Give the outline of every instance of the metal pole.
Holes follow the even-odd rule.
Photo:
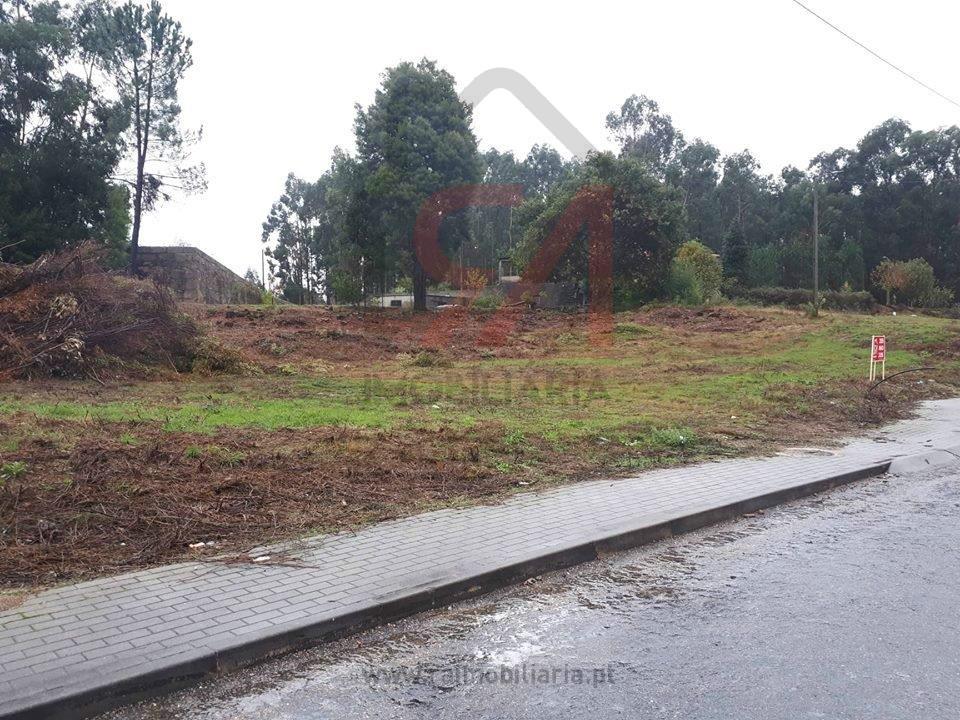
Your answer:
[[[818,189],[816,183],[814,183],[813,212],[813,249],[814,253],[813,258],[813,312],[816,317],[819,312],[819,212]]]

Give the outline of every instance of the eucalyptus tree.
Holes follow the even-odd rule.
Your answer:
[[[606,126],[612,137],[618,144],[622,155],[630,155],[645,163],[651,171],[659,177],[664,177],[670,164],[674,161],[685,145],[684,137],[674,126],[671,116],[662,112],[658,103],[644,95],[632,95],[624,101],[619,110],[610,112],[606,118]]]
[[[317,230],[320,225],[322,191],[321,184],[304,180],[291,173],[287,177],[283,194],[272,206],[262,229],[262,241],[270,246],[266,251],[270,261],[271,273],[278,278],[282,294],[288,300],[301,304],[316,303],[323,276],[315,243]]]

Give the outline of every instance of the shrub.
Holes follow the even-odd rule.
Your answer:
[[[934,309],[951,307],[954,303],[955,296],[954,291],[948,288],[937,286],[930,291],[926,298],[926,302],[922,307]]]
[[[933,267],[925,260],[920,257],[907,261],[895,261],[886,258],[871,272],[871,278],[876,285],[886,292],[886,304],[891,304],[891,300],[916,307],[933,308],[949,307],[954,301],[953,291],[937,285]]]
[[[953,304],[953,291],[939,286],[931,264],[922,258],[915,258],[911,260],[892,260],[885,258],[870,274],[870,279],[886,293],[887,306],[893,301],[916,307],[933,308],[947,307]]]
[[[732,298],[759,305],[779,305],[795,308],[806,308],[813,305],[813,293],[811,289],[767,287],[746,288],[730,285],[725,289]],[[872,294],[868,292],[827,291],[820,293],[821,308],[848,311],[871,311],[875,306],[876,302]]]
[[[695,239],[683,244],[678,250],[673,260],[673,264],[683,264],[690,267],[698,282],[703,301],[710,302],[719,298],[723,279],[723,268],[719,258],[707,247]]]
[[[669,297],[676,302],[683,304],[694,305],[703,304],[704,298],[703,291],[694,268],[688,264],[674,262],[671,267],[666,286]]]
[[[339,304],[357,304],[363,300],[363,291],[360,279],[353,274],[340,270],[332,272],[329,281],[329,286],[335,300]]]
[[[871,279],[874,284],[885,291],[885,301],[887,305],[891,305],[892,294],[900,289],[903,285],[905,281],[905,277],[901,263],[887,259],[885,259],[871,272]]]
[[[904,263],[904,283],[901,289],[902,301],[918,307],[942,307],[952,304],[953,298],[953,292],[937,285],[933,268],[925,259],[917,258]]]
[[[475,298],[471,306],[472,308],[482,310],[494,310],[500,308],[503,302],[503,297],[497,293],[485,293]]]

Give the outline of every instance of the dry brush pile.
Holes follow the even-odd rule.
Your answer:
[[[209,361],[210,347],[193,321],[181,313],[169,291],[153,282],[127,277],[104,269],[95,247],[87,244],[69,252],[46,256],[27,266],[0,265],[0,378],[28,378],[50,376],[98,378],[102,372],[128,372],[138,368],[163,367],[178,371],[192,370],[198,362],[213,365],[223,364]]]

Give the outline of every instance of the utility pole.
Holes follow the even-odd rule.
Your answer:
[[[266,273],[265,268],[266,268],[265,259],[265,249],[261,249],[261,263],[262,261],[261,275],[262,285],[265,292],[269,290],[267,283]]]
[[[816,183],[814,183],[813,190],[813,314],[816,318],[819,314],[819,210],[818,189]]]

